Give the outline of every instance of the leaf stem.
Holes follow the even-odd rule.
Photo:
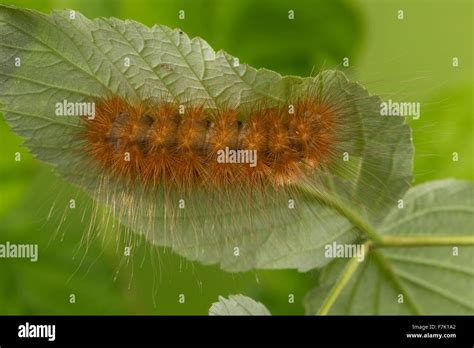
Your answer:
[[[379,241],[373,241],[374,247],[409,247],[432,246],[474,246],[474,235],[456,236],[399,236],[383,235]]]
[[[329,292],[320,308],[317,313],[317,315],[327,315],[335,302],[359,266],[360,262],[357,257],[354,257],[348,261],[344,269],[334,285]],[[369,242],[366,242],[363,249],[366,254]]]
[[[325,192],[321,192],[313,189],[307,186],[297,185],[299,186],[295,186],[300,192],[307,196],[315,199],[320,202],[325,204],[338,212],[346,218],[368,237],[371,240],[375,242],[381,242],[382,238],[368,222],[354,210],[345,205],[341,200]]]

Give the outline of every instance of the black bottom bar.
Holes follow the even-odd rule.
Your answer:
[[[273,344],[278,343],[293,346],[300,343],[351,346],[374,344],[388,346],[410,345],[417,346],[436,346],[440,345],[472,347],[474,340],[474,316],[450,316],[398,317],[394,316],[296,317],[196,317],[125,316],[0,316],[0,346],[3,348],[15,345],[23,345],[46,346],[72,344],[107,344],[135,346],[184,343],[195,345],[200,344],[216,344],[223,345],[235,343]]]

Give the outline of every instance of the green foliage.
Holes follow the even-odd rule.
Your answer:
[[[262,304],[248,297],[241,295],[230,295],[228,299],[224,298],[220,296],[219,301],[214,303],[209,310],[209,315],[256,315],[260,316],[263,315],[270,315],[270,313],[266,307]]]

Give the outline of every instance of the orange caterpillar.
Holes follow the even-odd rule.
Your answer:
[[[333,148],[337,143],[335,112],[315,99],[302,99],[287,107],[257,107],[252,110],[224,109],[207,109],[202,105],[181,105],[171,102],[128,102],[120,97],[115,96],[96,100],[95,119],[84,119],[86,126],[82,134],[86,141],[85,152],[91,156],[107,171],[115,177],[122,178],[132,182],[141,181],[145,186],[158,187],[162,182],[184,190],[200,184],[218,188],[242,184],[252,186],[271,185],[276,187],[297,181],[313,170],[330,162]],[[225,151],[243,154],[240,150],[253,151],[256,156],[254,164],[219,161],[219,157]]]

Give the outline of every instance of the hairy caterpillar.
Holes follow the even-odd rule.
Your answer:
[[[206,109],[202,106],[186,106],[168,102],[130,104],[120,97],[98,100],[94,119],[86,119],[85,137],[87,144],[84,150],[97,160],[104,170],[127,180],[152,187],[167,183],[182,190],[199,184],[219,189],[235,184],[258,186],[267,185],[280,186],[302,179],[303,175],[327,164],[336,144],[336,133],[337,113],[315,99],[301,100],[285,109],[263,107],[244,111],[239,117],[237,109]]]

